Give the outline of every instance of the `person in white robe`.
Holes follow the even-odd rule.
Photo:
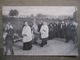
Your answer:
[[[31,28],[29,27],[27,22],[25,22],[25,26],[23,28],[22,32],[23,40],[22,38],[23,44],[23,50],[31,50],[32,46],[31,40],[32,42],[32,37]]]
[[[48,26],[46,22],[43,22],[43,24],[40,30],[41,36],[42,41],[40,45],[42,47],[47,44],[47,39],[49,35],[49,30]]]

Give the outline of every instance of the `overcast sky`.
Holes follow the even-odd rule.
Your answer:
[[[4,15],[8,15],[11,9],[13,9],[14,11],[14,9],[18,10],[20,16],[21,15],[32,15],[30,14],[37,15],[39,13],[46,15],[53,15],[57,16],[64,15],[73,15],[73,14],[75,10],[75,6],[3,6],[2,9],[2,14]]]

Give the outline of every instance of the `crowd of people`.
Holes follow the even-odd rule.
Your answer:
[[[42,47],[47,44],[47,40],[53,39],[56,38],[65,38],[66,40],[65,44],[66,43],[68,43],[71,39],[75,45],[76,41],[77,41],[77,24],[78,26],[77,22],[76,22],[72,20],[68,22],[62,21],[58,21],[55,23],[52,22],[48,24],[46,23],[48,22],[42,21],[38,24],[36,24],[36,20],[34,19],[33,23],[32,21],[33,24],[31,25],[30,26],[26,20],[24,23],[24,25],[22,31],[22,36],[23,46],[23,50],[31,50],[32,46],[32,44],[38,44],[37,41],[38,40],[40,39],[41,40],[41,44],[40,42],[39,46]],[[5,44],[6,47],[5,56],[8,52],[8,49],[10,49],[11,54],[14,55],[13,49],[12,45],[13,46],[14,33],[14,29],[10,22],[8,22],[5,29],[6,34],[5,41],[6,46]]]

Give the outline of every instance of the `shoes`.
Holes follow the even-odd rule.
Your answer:
[[[47,45],[47,41],[45,44],[40,44],[40,47],[44,47],[42,46]]]

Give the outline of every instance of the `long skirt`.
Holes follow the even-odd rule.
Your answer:
[[[32,42],[30,41],[31,42],[27,42],[23,43],[23,50],[31,50],[32,46]]]

